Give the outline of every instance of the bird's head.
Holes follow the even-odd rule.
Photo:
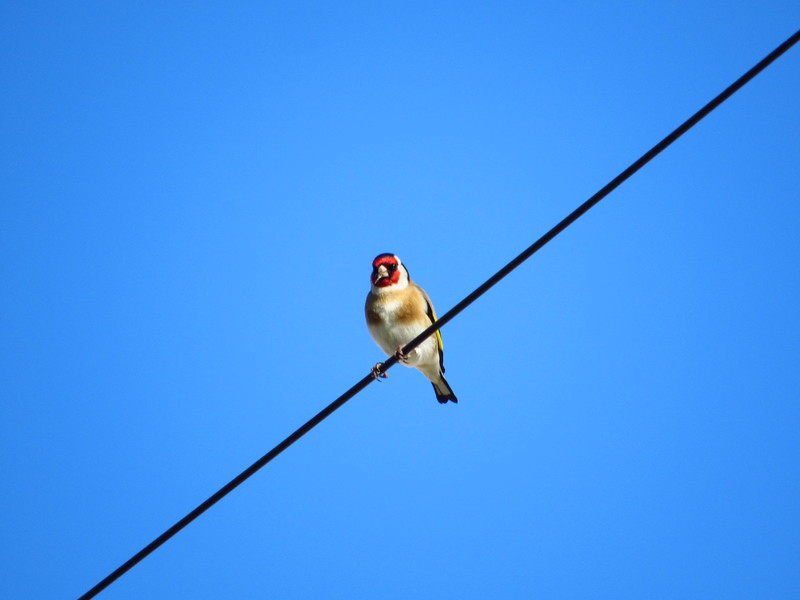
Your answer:
[[[397,256],[389,253],[384,253],[376,257],[372,263],[373,270],[371,276],[371,282],[374,288],[383,289],[397,286],[402,289],[408,285],[409,278],[408,273],[405,267]]]

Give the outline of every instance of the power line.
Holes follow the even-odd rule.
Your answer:
[[[657,144],[530,246],[406,345],[402,353],[409,353],[429,336],[442,327],[578,219],[741,88],[800,40],[799,30]],[[263,456],[102,580],[78,599],[89,600],[98,594],[264,466],[371,383],[374,379],[370,373]],[[391,356],[382,364],[380,371],[384,373],[398,362],[397,356]]]

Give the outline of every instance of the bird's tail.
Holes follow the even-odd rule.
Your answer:
[[[451,401],[458,404],[458,400],[442,374],[440,373],[438,381],[432,384],[436,394],[437,401],[441,404],[445,404],[449,401]]]

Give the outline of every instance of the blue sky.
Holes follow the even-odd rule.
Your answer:
[[[442,314],[796,30],[800,19],[798,2],[424,3],[52,3],[4,2],[0,16],[0,336],[2,505],[0,595],[9,598],[76,598],[357,381],[382,355],[367,333],[362,310],[373,256],[397,252]],[[461,403],[441,407],[421,374],[398,366],[103,593],[101,598],[797,598],[800,594],[800,235],[800,49],[794,49],[443,330],[448,378]]]

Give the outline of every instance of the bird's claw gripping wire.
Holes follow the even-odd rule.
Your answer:
[[[403,353],[404,345],[399,345],[395,353],[396,358],[397,357],[398,361],[402,363],[407,365],[410,361],[411,357],[417,353],[417,349],[416,348],[407,353]]]
[[[383,363],[378,363],[371,369],[372,377],[377,380],[380,381],[381,378],[388,378],[388,374],[382,370],[383,366]]]

